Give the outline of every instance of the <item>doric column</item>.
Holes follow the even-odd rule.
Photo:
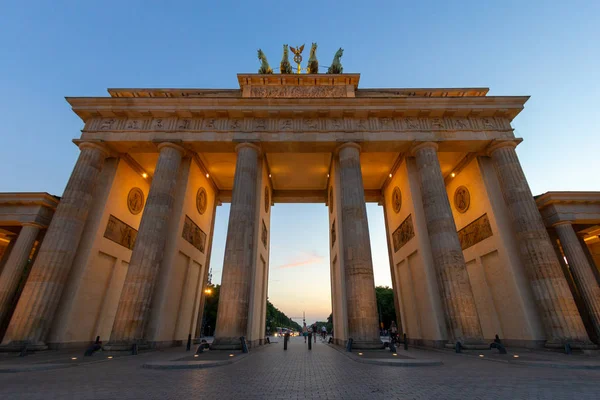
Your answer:
[[[562,222],[555,225],[554,226],[560,240],[561,245],[567,259],[569,268],[574,277],[575,282],[584,302],[595,330],[596,334],[600,337],[600,288],[589,263],[586,255],[570,222]]]
[[[105,346],[108,351],[130,350],[133,343],[145,344],[145,328],[149,319],[149,313],[156,280],[161,264],[168,235],[177,232],[168,232],[169,220],[173,209],[176,183],[181,163],[185,150],[174,143],[165,142],[158,145],[159,155],[148,197],[143,213],[119,302],[109,343]]]
[[[339,191],[341,206],[341,223],[339,227],[341,234],[346,287],[346,297],[349,338],[353,338],[353,347],[360,348],[382,348],[378,325],[378,314],[376,300],[371,249],[363,183],[360,161],[360,146],[355,143],[345,143],[338,148],[340,186]]]
[[[0,276],[0,327],[7,316],[15,299],[14,297],[18,288],[20,280],[23,274],[35,241],[40,230],[40,225],[33,223],[24,223],[14,245]]]
[[[4,340],[9,346],[18,348],[28,341],[30,349],[44,349],[48,346],[44,343],[73,262],[90,208],[93,194],[99,174],[109,153],[105,147],[95,143],[84,142],[79,145],[81,152],[41,246],[6,333]]]
[[[516,143],[509,141],[494,144],[487,151],[492,159],[515,233],[517,243],[547,335],[547,346],[559,346],[567,341],[573,344],[589,344],[590,342],[572,295],[553,248],[548,234],[522,169],[515,150]]]
[[[436,270],[442,302],[444,306],[449,333],[452,340],[459,341],[464,345],[475,345],[483,343],[483,336],[474,298],[460,242],[458,236],[437,154],[437,144],[432,142],[425,142],[414,147],[411,154],[415,155],[420,183],[423,207],[431,248],[432,255]]]
[[[212,347],[216,349],[241,349],[239,338],[247,334],[250,289],[252,281],[252,268],[254,260],[254,250],[257,239],[255,235],[257,219],[257,196],[258,166],[260,150],[257,146],[249,143],[242,143],[236,146],[237,158],[228,227],[216,325],[215,338]]]

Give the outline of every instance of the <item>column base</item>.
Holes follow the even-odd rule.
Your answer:
[[[461,341],[461,345],[463,349],[470,350],[489,350],[490,346],[487,344],[480,343],[476,343],[464,344]],[[450,343],[446,343],[443,347],[450,349],[455,349],[455,344],[457,343],[454,342]]]
[[[33,343],[26,341],[12,341],[5,345],[0,345],[0,352],[21,352],[27,345],[27,351],[30,352],[41,351],[48,350],[48,345],[43,342],[37,342]]]
[[[216,350],[242,350],[242,346],[239,338],[215,338],[213,342],[210,346],[211,349]]]
[[[380,340],[375,340],[371,341],[353,341],[352,345],[352,349],[372,350],[375,349],[383,349],[384,345],[382,341]]]
[[[138,345],[138,350],[146,350],[150,348],[149,342],[123,341],[125,342],[110,342],[103,346],[103,350],[109,352],[116,352],[114,353],[123,352],[132,352],[133,347],[134,343]]]
[[[578,341],[580,342],[560,341],[547,341],[544,346],[545,348],[552,349],[564,349],[565,345],[568,343],[572,349],[593,350],[598,349],[598,346],[590,342],[584,342]]]

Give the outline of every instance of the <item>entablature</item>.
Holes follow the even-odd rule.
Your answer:
[[[349,117],[365,118],[372,117],[430,117],[434,118],[447,117],[504,117],[510,121],[522,110],[528,96],[507,96],[497,97],[481,96],[479,97],[409,97],[387,98],[374,97],[348,98],[205,98],[144,98],[140,97],[126,98],[115,97],[89,98],[66,98],[74,112],[85,122],[97,117],[124,117],[128,118],[151,117],[163,118],[176,117],[190,118],[203,117],[211,117],[244,118],[248,117],[265,118],[270,117],[305,118],[328,117],[332,118]]]

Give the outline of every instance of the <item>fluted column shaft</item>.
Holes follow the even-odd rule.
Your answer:
[[[119,302],[109,342],[105,348],[112,350],[125,350],[130,348],[133,343],[143,344],[145,340],[145,328],[148,322],[154,288],[163,257],[168,234],[168,224],[173,208],[178,174],[184,152],[184,148],[172,143],[166,142],[158,145],[159,155],[148,197],[143,213]],[[170,234],[178,235],[177,231]]]
[[[589,339],[574,300],[551,243],[549,236],[522,169],[515,150],[516,144],[512,142],[502,142],[490,148],[488,152],[494,165],[516,236],[516,241],[525,267],[547,336],[548,345],[559,345],[567,341],[589,343]]]
[[[41,246],[6,333],[4,343],[12,342],[17,346],[24,342],[30,343],[30,348],[46,349],[45,340],[53,319],[63,290],[67,280],[92,202],[93,192],[105,160],[109,153],[103,146],[89,142],[85,142],[79,145],[81,152]]]
[[[5,265],[5,267],[0,275],[0,327],[7,316],[15,299],[14,297],[18,288],[20,280],[23,274],[36,239],[40,230],[40,226],[32,223],[27,223],[23,225]]]
[[[416,161],[420,183],[423,207],[434,262],[449,332],[451,338],[464,344],[476,344],[484,341],[479,318],[462,250],[458,236],[437,154],[437,144],[430,142],[417,145],[413,150]]]
[[[378,325],[378,313],[376,300],[372,258],[363,182],[360,161],[360,146],[355,143],[346,143],[338,148],[340,186],[339,191],[341,206],[341,222],[339,226],[342,236],[342,248],[345,274],[348,330],[349,338],[353,338],[353,347],[360,348],[375,348],[382,347]]]
[[[257,198],[258,166],[260,150],[257,146],[247,143],[243,143],[236,146],[237,158],[228,227],[216,325],[215,338],[212,347],[218,349],[236,349],[241,347],[239,338],[247,333],[250,293],[254,260],[254,249],[257,239],[255,235],[257,220]]]
[[[592,268],[577,236],[570,222],[566,222],[555,225],[555,229],[559,237],[561,245],[567,259],[569,268],[574,277],[575,282],[584,302],[597,336],[600,337],[600,288],[592,270]]]

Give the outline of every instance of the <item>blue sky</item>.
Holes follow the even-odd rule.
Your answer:
[[[413,2],[391,1],[298,2],[176,1],[5,1],[0,3],[0,155],[4,170],[0,183],[0,191],[44,191],[61,195],[79,151],[70,142],[83,126],[64,100],[63,96],[105,96],[107,87],[158,87],[235,88],[237,72],[257,72],[256,48],[263,48],[273,66],[280,61],[282,44],[319,43],[319,59],[326,66],[339,46],[345,48],[343,63],[346,72],[361,72],[361,87],[489,87],[491,95],[532,95],[523,113],[514,120],[517,135],[526,139],[517,149],[534,194],[552,190],[600,190],[597,165],[598,141],[600,8],[599,1],[433,1]],[[329,282],[326,208],[322,205],[276,205],[273,210],[270,298],[288,314],[297,314],[302,308],[316,318],[322,318],[329,305]],[[382,212],[376,205],[368,207],[377,284],[390,284]],[[218,210],[212,264],[219,281],[229,207],[225,205]],[[309,260],[315,261],[286,269],[277,267]],[[292,288],[284,282],[295,281]]]

